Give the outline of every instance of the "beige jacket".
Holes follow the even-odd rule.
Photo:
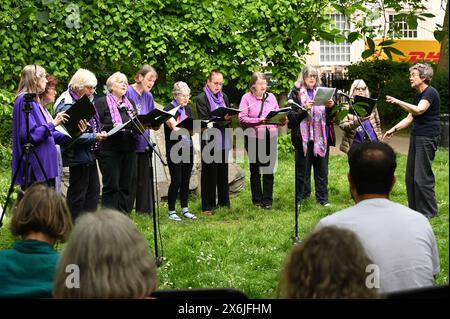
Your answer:
[[[352,144],[353,140],[356,130],[360,125],[360,123],[355,115],[349,114],[340,122],[339,126],[344,132],[340,146],[340,150],[345,153],[348,153]],[[374,130],[377,136],[380,142],[382,138],[382,133],[380,120],[378,112],[376,107],[374,107],[373,111],[368,118]],[[367,117],[361,119],[361,121],[367,119]]]

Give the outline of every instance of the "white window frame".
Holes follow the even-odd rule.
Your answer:
[[[353,50],[353,45],[345,41],[338,44],[329,41],[323,40],[319,40],[319,61],[320,65],[348,65],[352,63]],[[333,13],[328,15],[335,21],[337,27],[341,29],[340,26],[343,23],[347,25],[348,29],[343,30],[351,33],[351,25],[349,21],[344,21],[345,17],[342,13]],[[322,56],[326,56],[331,57],[331,53],[327,53],[323,52],[326,48],[330,49],[334,49],[334,57],[344,55],[344,60],[324,61]],[[342,18],[338,22],[337,24],[337,19],[334,19],[334,16],[338,16]],[[338,48],[340,52],[343,48],[345,50],[343,54],[343,52],[335,53]],[[349,48],[349,52],[346,52],[346,48]],[[345,60],[345,56],[348,56],[348,60]]]
[[[410,29],[409,26],[406,21],[401,21],[403,22],[396,22],[396,23],[400,23],[407,27],[404,30],[403,25],[400,30],[402,37],[399,39],[420,39],[420,21],[418,21],[418,24],[416,29]],[[395,23],[394,22],[390,22],[393,20],[393,17],[397,15],[399,13],[392,12],[388,14],[388,25],[390,29],[390,27],[391,23]],[[417,36],[413,37],[407,36],[408,37],[403,36],[406,34],[403,32],[415,32]],[[392,20],[391,19],[392,16]]]

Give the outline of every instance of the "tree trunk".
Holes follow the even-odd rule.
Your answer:
[[[443,26],[443,29],[445,33],[444,39],[442,40],[440,50],[440,56],[437,67],[437,72],[443,71],[448,72],[449,70],[449,40],[448,36],[449,32],[449,4],[450,0],[447,0],[446,8]]]

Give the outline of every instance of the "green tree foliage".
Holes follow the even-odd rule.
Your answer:
[[[41,64],[64,83],[77,68],[84,67],[93,70],[102,81],[112,72],[119,70],[132,77],[143,62],[154,64],[160,75],[159,83],[155,88],[155,95],[168,99],[173,81],[184,80],[193,88],[194,93],[200,90],[210,70],[216,68],[224,71],[226,80],[236,80],[238,89],[245,88],[250,72],[261,69],[271,73],[274,85],[271,90],[278,93],[287,91],[298,74],[311,41],[322,39],[339,42],[347,38],[332,24],[326,14],[335,9],[349,16],[357,12],[364,16],[374,13],[358,1],[278,0],[231,0],[223,1],[201,0],[125,0],[119,2],[111,0],[66,1],[62,0],[3,0],[0,5],[0,73],[3,79],[0,86],[11,91],[16,87],[21,70],[25,64],[36,63]],[[392,1],[384,0],[382,9],[390,8],[399,9],[406,3],[418,9],[419,0]],[[358,30],[347,36],[353,41],[375,31],[361,22]],[[381,3],[379,0],[368,0],[367,4]]]

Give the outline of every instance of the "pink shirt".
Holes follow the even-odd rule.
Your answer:
[[[241,111],[239,114],[239,118],[240,124],[245,127],[249,127],[254,128],[249,135],[251,137],[264,138],[266,128],[269,129],[270,137],[275,137],[278,133],[278,125],[271,125],[261,124],[260,121],[261,118],[265,118],[270,111],[279,109],[278,103],[275,97],[272,93],[268,93],[268,98],[265,100],[262,111],[260,116],[258,116],[261,110],[261,105],[262,101],[258,99],[250,92],[244,94],[241,100],[239,108]]]

